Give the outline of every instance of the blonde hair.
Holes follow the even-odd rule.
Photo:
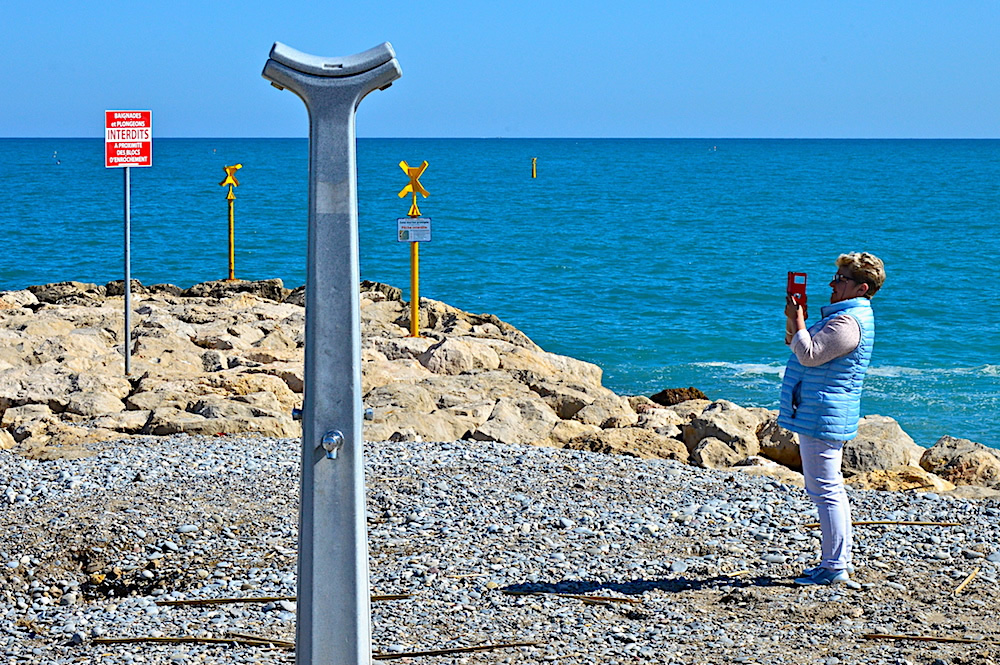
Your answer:
[[[886,277],[883,261],[874,255],[866,252],[853,252],[840,255],[836,261],[837,268],[846,268],[855,282],[868,284],[869,288],[864,297],[870,298],[879,290],[884,283]]]

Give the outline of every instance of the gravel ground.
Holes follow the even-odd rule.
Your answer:
[[[797,588],[790,579],[815,560],[819,545],[813,508],[802,490],[768,480],[676,464],[582,452],[462,441],[451,443],[380,443],[367,445],[372,594],[411,594],[408,598],[373,602],[373,651],[396,657],[410,651],[531,641],[537,645],[446,656],[406,657],[396,662],[518,663],[661,663],[986,664],[1000,661],[998,576],[1000,572],[999,503],[942,498],[932,494],[850,491],[855,520],[958,522],[959,526],[857,526],[857,571],[850,586]],[[91,458],[38,462],[3,452],[0,476],[0,663],[288,663],[293,652],[270,646],[184,643],[100,643],[100,638],[264,636],[273,640],[294,640],[294,596],[299,441],[240,436],[208,437],[177,436],[95,444]],[[992,641],[998,644],[865,639],[872,632]],[[239,597],[277,600],[209,605],[163,605],[163,601]],[[609,597],[609,601],[589,601],[556,593]],[[954,591],[973,571],[979,571],[958,596]]]

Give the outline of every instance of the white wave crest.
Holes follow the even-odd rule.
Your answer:
[[[702,367],[712,367],[730,370],[737,375],[775,375],[782,378],[785,369],[784,365],[777,365],[758,363],[740,363],[720,362],[708,362],[694,363],[695,366]]]
[[[890,365],[870,367],[868,371],[869,376],[884,378],[898,378],[902,377],[927,378],[947,376],[970,377],[980,376],[985,377],[995,377],[1000,376],[1000,365],[987,364],[973,367],[932,368],[916,368]],[[717,368],[737,376],[760,375],[772,375],[783,377],[785,369],[784,365],[757,363],[737,363],[721,361],[693,362],[694,367]]]
[[[964,377],[975,376],[1000,376],[1000,365],[987,365],[968,367],[936,368],[914,368],[898,366],[886,366],[870,367],[868,371],[871,376],[892,378],[905,377],[925,377],[958,376]]]
[[[890,378],[896,378],[904,376],[912,376],[926,373],[926,370],[922,370],[911,368],[895,366],[883,366],[881,367],[869,367],[868,374],[872,376]]]

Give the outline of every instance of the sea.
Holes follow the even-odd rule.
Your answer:
[[[840,253],[866,250],[884,259],[888,280],[873,300],[878,335],[863,398],[862,413],[890,416],[920,445],[929,446],[946,434],[1000,447],[1000,140],[521,139],[365,139],[357,140],[360,276],[410,290],[409,244],[398,240],[397,219],[407,216],[410,199],[397,196],[409,180],[398,163],[429,164],[420,181],[430,195],[417,201],[422,215],[431,219],[431,241],[419,244],[420,295],[477,313],[493,313],[519,328],[548,351],[580,358],[603,367],[605,385],[622,394],[652,394],[666,388],[697,387],[710,398],[775,409],[788,350],[783,341],[786,272],[807,272],[811,321],[817,319]],[[289,288],[305,283],[308,150],[307,139],[154,139],[152,168],[131,168],[131,271],[144,284],[168,282],[183,287],[228,275],[228,223],[224,165],[242,164],[235,193],[235,274],[240,279],[281,278]],[[103,139],[0,139],[1,291],[66,280],[102,283],[123,278],[124,170],[103,168]]]

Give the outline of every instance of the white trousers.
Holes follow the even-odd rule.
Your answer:
[[[799,434],[799,438],[806,492],[818,509],[822,538],[822,556],[821,567],[837,570],[845,569],[852,560],[852,523],[850,507],[841,470],[843,442],[818,439]]]

